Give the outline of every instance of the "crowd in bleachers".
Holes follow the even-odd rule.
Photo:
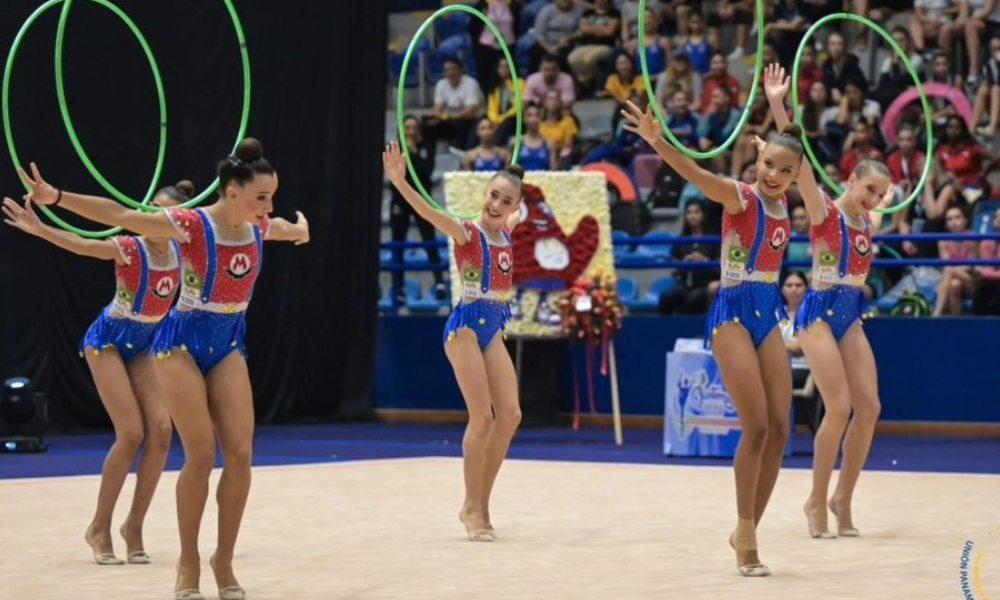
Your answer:
[[[869,17],[890,31],[930,93],[933,127],[928,131],[910,73],[896,52],[871,30],[850,21],[835,21],[820,30],[803,51],[797,88],[803,124],[817,158],[831,179],[842,184],[859,161],[873,156],[887,161],[899,201],[909,196],[923,171],[927,136],[935,139],[932,168],[922,195],[912,206],[884,220],[883,232],[987,231],[1000,221],[1000,157],[996,154],[1000,107],[1000,0],[886,0],[871,4],[866,0],[765,0],[766,24],[761,32],[755,19],[755,0],[647,0],[644,18],[645,53],[653,94],[670,131],[687,146],[703,151],[719,147],[732,135],[747,104],[758,36],[764,36],[764,64],[779,62],[788,69],[805,31],[823,15],[845,11]],[[710,235],[720,230],[721,211],[657,160],[640,138],[622,127],[618,106],[628,99],[642,106],[649,101],[638,58],[639,1],[635,0],[480,0],[472,4],[493,20],[515,60],[515,78],[493,31],[465,12],[453,12],[435,22],[435,42],[420,41],[418,67],[411,66],[406,80],[399,82],[402,50],[389,58],[393,84],[415,85],[414,72],[433,83],[433,107],[424,116],[407,118],[407,146],[423,160],[417,170],[427,182],[438,151],[461,155],[461,169],[494,171],[511,161],[515,130],[515,88],[524,99],[523,130],[518,162],[528,170],[566,170],[597,161],[615,163],[639,182],[647,208],[676,208],[683,231]],[[957,314],[969,309],[968,299],[977,296],[976,312],[998,312],[1000,271],[992,267],[955,266],[942,269],[930,294],[936,296],[935,314]],[[764,135],[773,122],[762,89],[751,107],[746,127],[726,152],[704,164],[711,169],[752,183],[755,177],[753,135]],[[713,291],[711,270],[678,271],[671,285],[662,284],[656,304],[662,312],[704,312]],[[884,255],[954,258],[1000,256],[996,243],[986,242],[882,244]],[[583,102],[602,107],[610,126],[603,136],[584,136],[576,110]],[[679,244],[668,250],[672,259],[717,261],[718,248]],[[875,271],[869,283],[872,296],[880,296],[907,274],[901,270]],[[411,217],[405,202],[392,202],[393,238],[404,235]],[[789,195],[795,232],[807,233],[809,221],[793,188]],[[790,245],[788,260],[809,260],[809,245],[801,242]],[[447,294],[437,273],[437,296]]]

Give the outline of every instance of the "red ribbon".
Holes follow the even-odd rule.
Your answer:
[[[574,283],[561,303],[563,332],[572,340],[581,340],[586,344],[585,354],[588,397],[591,414],[596,414],[596,406],[593,387],[594,349],[599,343],[601,347],[601,376],[608,376],[608,356],[611,337],[620,329],[621,310],[613,280],[597,274],[593,280],[581,278]],[[576,431],[579,427],[580,402],[578,368],[575,355],[573,362],[574,374],[574,409],[573,427]],[[591,310],[581,311],[576,310],[578,298],[590,296]]]

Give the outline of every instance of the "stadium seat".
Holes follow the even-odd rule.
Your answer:
[[[673,287],[676,283],[676,279],[672,276],[668,276],[653,281],[643,296],[622,303],[633,312],[653,312],[657,310],[659,306],[659,299],[662,294]]]

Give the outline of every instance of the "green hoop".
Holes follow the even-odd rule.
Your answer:
[[[923,172],[910,197],[897,206],[873,209],[877,212],[888,214],[897,212],[907,207],[920,195],[926,182],[933,160],[933,130],[932,113],[921,81],[907,55],[890,34],[874,22],[858,15],[847,13],[835,13],[822,18],[812,25],[801,40],[794,59],[790,85],[792,90],[792,102],[794,109],[796,122],[802,123],[802,110],[798,100],[798,82],[801,58],[804,49],[817,29],[829,21],[838,20],[850,20],[864,24],[878,33],[886,40],[901,59],[913,79],[923,106],[927,136],[925,163]],[[845,191],[828,176],[813,152],[804,128],[801,138],[807,156],[825,182],[839,195]]]
[[[511,161],[513,165],[518,160],[522,135],[522,101],[515,63],[501,33],[491,19],[478,10],[463,4],[454,4],[443,7],[431,15],[421,26],[414,35],[409,44],[402,63],[397,98],[397,117],[398,133],[403,149],[408,171],[415,186],[424,199],[437,210],[450,216],[461,219],[476,219],[481,213],[459,214],[450,212],[434,200],[418,177],[408,152],[405,147],[404,111],[405,87],[402,83],[405,79],[408,69],[410,59],[418,41],[435,20],[448,13],[456,11],[466,12],[480,19],[493,33],[503,52],[511,73],[511,78],[514,84],[516,129],[514,150]]]
[[[713,158],[722,154],[733,144],[744,128],[749,116],[760,85],[760,81],[764,66],[763,61],[764,36],[759,33],[757,45],[756,62],[750,90],[746,105],[740,119],[731,135],[717,148],[704,152],[690,149],[677,139],[667,126],[651,83],[646,56],[645,32],[644,32],[646,0],[639,0],[638,15],[638,51],[641,69],[649,102],[665,136],[678,151],[696,160]],[[756,0],[756,10],[758,30],[763,33],[765,25],[763,0]]]
[[[65,22],[72,0],[49,0],[33,12],[21,27],[14,41],[8,57],[4,74],[2,96],[2,110],[7,144],[15,167],[19,170],[22,166],[14,145],[9,112],[9,88],[11,72],[18,48],[25,34],[39,17],[50,8],[61,2],[64,4],[60,19],[57,37],[56,64],[56,81],[61,109],[64,105],[61,59],[61,53]],[[161,116],[161,121],[165,119],[165,98],[155,59],[145,39],[134,23],[116,6],[107,0],[91,0],[115,13],[131,30],[143,48],[154,74],[154,79],[156,83]],[[81,229],[66,222],[46,206],[39,206],[43,213],[63,229],[85,237],[105,237],[120,232],[122,228],[116,227],[101,231],[92,231]],[[109,192],[114,190],[93,167],[80,145],[68,117],[68,113],[64,111],[64,120],[75,147],[89,169],[102,183]],[[150,188],[144,203],[151,201],[163,163],[165,146],[165,129],[161,127],[160,142],[157,162]],[[27,191],[31,189],[22,181]]]
[[[152,181],[143,200],[137,201],[126,196],[106,180],[89,158],[78,139],[70,118],[66,101],[62,75],[62,53],[66,21],[72,0],[49,0],[31,14],[15,37],[5,68],[2,95],[2,109],[6,140],[15,168],[22,168],[14,145],[9,112],[9,95],[10,77],[15,56],[23,37],[40,15],[56,4],[64,2],[57,32],[55,60],[56,72],[56,85],[61,115],[74,148],[88,170],[107,192],[128,206],[149,211],[161,210],[148,204],[156,192],[164,160],[166,136],[166,115],[165,98],[160,75],[155,59],[146,41],[137,27],[126,14],[108,0],[90,0],[109,9],[125,22],[142,46],[151,67],[157,88],[160,111],[160,142],[157,161]],[[250,98],[250,78],[249,59],[244,34],[234,6],[230,0],[224,0],[239,41],[243,70],[244,90],[243,105],[239,130],[233,148],[243,139],[248,122]],[[104,237],[121,232],[121,227],[96,232],[84,230],[67,223],[43,205],[41,210],[58,225],[64,229],[85,237]],[[200,203],[218,188],[219,182],[217,177],[210,186],[194,198],[179,206],[187,208]]]

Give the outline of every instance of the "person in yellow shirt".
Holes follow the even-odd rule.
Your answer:
[[[570,111],[564,111],[562,101],[558,91],[550,90],[545,96],[543,106],[543,114],[540,126],[540,133],[555,151],[557,157],[556,163],[560,169],[568,168],[576,137],[579,133],[578,126]]]
[[[515,131],[516,121],[516,110],[514,86],[509,65],[504,59],[497,64],[497,71],[494,85],[490,89],[487,100],[487,117],[493,124],[496,130],[494,141],[498,146],[505,146]],[[525,80],[519,77],[517,81],[522,98],[525,90]]]
[[[626,52],[619,52],[615,60],[615,72],[608,76],[605,86],[605,93],[622,105],[635,93],[645,94],[644,80],[637,73],[635,61],[631,55]]]

